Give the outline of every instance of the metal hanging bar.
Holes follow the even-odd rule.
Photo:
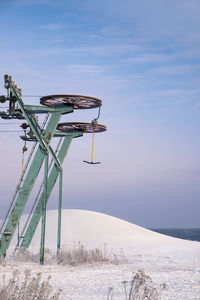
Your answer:
[[[88,161],[84,160],[82,161],[88,164],[101,164],[101,162],[95,162],[93,161],[94,153],[94,142],[95,130],[98,125],[97,119],[98,120],[100,118],[101,106],[100,104],[98,112],[98,114],[97,118],[93,119],[95,120],[92,120],[91,124],[93,129],[92,140],[92,146],[91,157],[91,161]]]

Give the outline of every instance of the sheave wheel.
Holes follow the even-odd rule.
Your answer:
[[[62,104],[71,105],[75,108],[73,109],[90,109],[100,107],[102,104],[102,100],[93,97],[80,95],[50,95],[48,96],[44,96],[40,98],[40,103],[43,105],[51,107],[54,107]]]
[[[104,125],[97,124],[94,128],[93,125],[91,123],[75,122],[68,122],[66,123],[62,123],[58,124],[57,128],[58,130],[66,132],[81,131],[84,133],[93,133],[93,132],[97,133],[106,131],[107,127]]]

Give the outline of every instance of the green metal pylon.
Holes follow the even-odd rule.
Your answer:
[[[21,250],[22,249],[27,249],[29,246],[31,242],[42,215],[42,210],[43,192],[39,200],[36,208],[30,222],[25,234],[20,245]],[[80,132],[74,132],[72,133],[65,133],[66,137],[65,137],[59,152],[58,154],[58,158],[61,164],[62,164],[70,146],[72,139],[84,135]],[[47,201],[55,185],[57,179],[59,175],[59,171],[55,164],[54,165],[52,169],[48,178],[47,199]],[[61,219],[60,222],[60,226],[58,223],[58,234],[57,245],[59,249],[60,241],[60,231]],[[61,215],[61,211],[57,213]]]
[[[22,186],[19,192],[18,198],[16,200],[15,205],[13,209],[3,232],[2,237],[0,243],[0,255],[5,256],[7,250],[10,244],[12,238],[16,229],[17,224],[23,212],[28,199],[35,183],[37,177],[42,166],[44,160],[45,154],[44,150],[39,146],[31,165]],[[53,113],[47,126],[47,130],[49,133],[48,138],[48,143],[49,143],[56,129],[56,127],[59,121],[61,116],[61,112]]]
[[[15,96],[22,111],[30,127],[34,133],[36,138],[39,142],[39,146],[31,165],[22,186],[20,190],[14,206],[4,229],[0,242],[0,256],[5,256],[19,221],[36,180],[43,163],[46,153],[50,153],[52,156],[56,165],[56,167],[60,172],[61,168],[60,163],[55,154],[49,145],[52,138],[56,129],[58,123],[62,114],[65,113],[73,112],[73,106],[64,106],[57,108],[45,108],[41,107],[41,113],[47,112],[51,111],[52,114],[46,128],[42,134],[41,130],[37,122],[32,115],[37,110],[38,114],[40,110],[40,106],[25,106],[19,94],[17,89],[12,81],[10,77],[5,80],[8,87]]]
[[[74,95],[54,95],[42,97],[39,102],[47,107],[31,105],[24,105],[21,96],[21,91],[12,80],[11,76],[5,75],[5,86],[9,95],[9,97],[1,96],[2,103],[9,99],[9,113],[1,112],[0,116],[5,119],[12,118],[16,118],[21,119],[25,118],[31,131],[33,132],[33,138],[29,139],[38,141],[39,145],[23,183],[21,187],[18,185],[14,196],[7,214],[1,228],[3,228],[2,236],[0,240],[0,257],[5,256],[24,209],[39,173],[43,163],[45,161],[44,171],[43,190],[24,236],[18,237],[18,247],[20,244],[20,249],[24,249],[28,248],[30,244],[41,217],[42,217],[40,253],[40,263],[44,264],[45,235],[46,213],[47,202],[59,175],[59,189],[58,212],[57,245],[57,253],[60,249],[61,243],[61,222],[62,200],[62,164],[69,148],[72,139],[78,137],[82,136],[84,132],[91,133],[91,125],[94,132],[99,132],[107,130],[104,125],[89,123],[62,123],[57,126],[62,114],[73,112],[74,109],[84,109],[100,107],[102,100],[88,96]],[[45,130],[41,129],[34,114],[49,113],[50,112],[51,116]],[[57,157],[50,145],[51,139],[59,136],[65,137]],[[54,165],[49,174],[49,165],[48,167],[49,155],[53,158]],[[21,139],[28,140],[26,135]],[[15,199],[17,192],[19,196]],[[20,187],[19,193],[17,188]],[[59,131],[55,131],[57,127]],[[27,224],[30,219],[28,217]]]

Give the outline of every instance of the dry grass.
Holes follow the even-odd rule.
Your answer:
[[[96,264],[107,263],[118,264],[128,262],[122,251],[117,255],[112,253],[108,253],[105,245],[102,249],[101,247],[90,249],[88,249],[80,243],[76,243],[72,248],[68,247],[64,247],[57,253],[54,252],[48,249],[45,249],[45,264],[54,264],[65,265],[76,266],[86,264]],[[7,257],[3,259],[2,264],[6,265],[7,263],[16,262],[32,262],[39,263],[40,253],[33,254],[28,250],[21,251],[23,250],[18,250],[11,256],[8,255]]]
[[[128,300],[157,300],[161,299],[160,296],[162,290],[166,289],[166,284],[161,284],[157,289],[154,285],[152,280],[150,276],[145,274],[144,270],[138,270],[134,275],[132,280],[130,282],[126,281],[122,282],[124,290],[125,298],[123,299]],[[114,294],[114,290],[113,286],[108,288],[107,300],[111,300],[115,299]]]
[[[0,299],[3,300],[49,300],[58,299],[60,294],[60,290],[53,292],[53,289],[49,282],[50,277],[43,281],[39,272],[35,277],[31,275],[30,270],[25,270],[23,279],[16,270],[12,273],[12,277],[7,283],[3,275],[2,285],[0,285]],[[106,247],[101,248],[87,249],[80,243],[77,243],[72,248],[66,247],[61,249],[57,254],[48,249],[45,250],[45,264],[54,264],[74,266],[93,264],[112,263],[116,264],[123,263],[128,263],[122,251],[120,255],[108,254]],[[162,284],[156,288],[150,276],[146,275],[143,270],[138,270],[133,276],[133,278],[130,282],[126,281],[122,281],[124,292],[124,300],[159,300],[160,298],[161,291],[166,288],[166,284]],[[39,253],[34,254],[27,250],[25,251],[17,251],[14,255],[6,257],[2,262],[4,265],[17,262],[34,262],[39,263]],[[113,287],[108,288],[107,300],[115,299],[115,291]]]
[[[58,264],[65,265],[73,265],[73,266],[85,264],[109,263],[116,264],[127,262],[127,260],[123,254],[124,253],[122,253],[118,255],[112,253],[108,253],[106,247],[102,248],[100,247],[91,249],[87,249],[80,243],[76,244],[75,244],[73,248],[64,248],[60,250],[57,256],[57,260]]]
[[[16,270],[13,271],[12,276],[7,282],[4,274],[2,277],[2,282],[0,285],[0,299],[3,300],[55,300],[59,299],[60,294],[61,290],[60,289],[53,293],[53,289],[49,282],[51,277],[49,276],[46,280],[42,280],[42,276],[39,272],[35,277],[31,273],[29,269],[25,270],[23,279],[21,278],[20,273]]]
[[[151,277],[145,274],[146,273],[142,270],[138,270],[134,275],[131,285],[129,293],[129,300],[144,300],[142,299],[151,300],[158,300],[159,298],[159,294],[158,290],[154,287]]]

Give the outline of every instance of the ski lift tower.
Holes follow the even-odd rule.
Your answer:
[[[0,112],[0,117],[5,120],[10,119],[23,120],[22,128],[25,134],[21,138],[25,143],[22,151],[22,155],[27,150],[26,143],[33,142],[33,146],[26,163],[22,168],[22,174],[17,185],[6,214],[0,227],[0,257],[4,257],[9,247],[16,229],[18,228],[18,242],[16,247],[23,250],[28,248],[31,242],[40,220],[42,218],[40,253],[40,264],[44,263],[45,234],[46,216],[46,208],[48,200],[58,178],[59,178],[58,222],[57,235],[57,251],[59,251],[61,243],[61,222],[62,200],[62,176],[63,172],[62,165],[70,145],[73,139],[81,136],[85,133],[93,133],[106,131],[106,126],[98,124],[96,118],[90,123],[75,122],[71,123],[59,123],[61,116],[73,112],[78,109],[86,109],[99,108],[99,113],[102,104],[101,100],[93,97],[78,95],[55,95],[45,96],[40,98],[40,105],[25,105],[22,99],[22,93],[13,80],[11,76],[4,75],[4,85],[7,91],[7,96],[0,96],[0,103],[9,102],[9,110]],[[40,188],[36,196],[28,218],[20,235],[19,231],[19,222],[29,199],[32,190],[41,171],[43,163],[44,165],[44,171],[43,180]],[[52,139],[60,137],[58,145],[55,151],[51,147]],[[41,127],[38,121],[38,115],[45,114],[45,118]]]

